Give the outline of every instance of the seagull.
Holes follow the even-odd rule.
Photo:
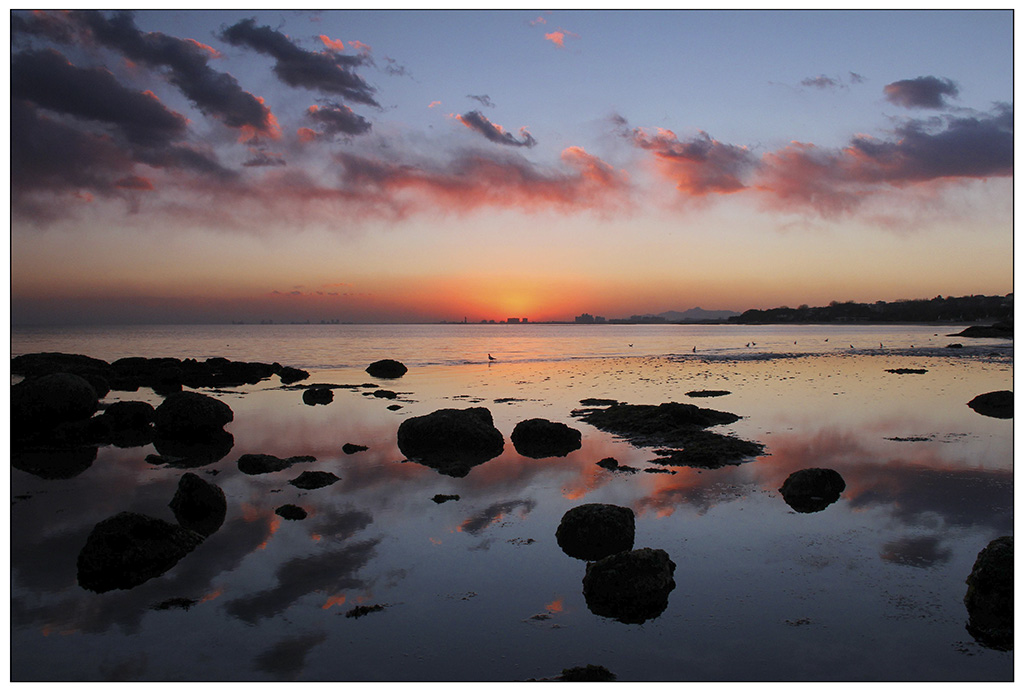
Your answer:
[[[631,343],[627,345],[629,346],[627,347],[633,347],[633,344]]]
[[[696,347],[694,346],[692,350],[692,352],[694,352],[695,354],[696,350]]]
[[[494,361],[496,360],[492,355],[488,354],[488,357],[489,361]]]

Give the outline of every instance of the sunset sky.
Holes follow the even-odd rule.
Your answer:
[[[614,317],[692,308],[728,309],[1012,292],[1013,26],[1011,11],[890,12],[624,11],[255,11],[13,12],[11,27],[11,303],[13,324],[331,320],[369,322],[503,319],[568,320],[583,312]]]

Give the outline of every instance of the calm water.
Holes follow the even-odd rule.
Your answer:
[[[130,590],[95,594],[77,585],[76,558],[94,524],[123,510],[174,521],[168,503],[184,470],[147,463],[154,447],[104,448],[74,477],[53,480],[11,469],[12,680],[518,680],[553,676],[568,666],[603,664],[622,680],[1010,680],[1013,654],[981,647],[965,629],[964,582],[979,550],[998,535],[1012,534],[1012,421],[980,416],[965,405],[976,394],[1012,387],[1012,345],[1006,341],[964,342],[963,350],[947,350],[949,327],[467,326],[282,326],[14,330],[12,352],[73,351],[109,360],[134,355],[275,361],[312,370],[311,382],[354,384],[373,381],[362,369],[376,359],[393,356],[411,367],[403,379],[378,383],[399,393],[395,402],[339,388],[331,405],[310,407],[275,379],[214,394],[234,409],[232,450],[194,471],[226,491],[229,512],[223,526],[167,573]],[[592,614],[581,592],[585,564],[562,553],[553,536],[564,511],[590,501],[631,507],[637,515],[636,546],[663,548],[677,565],[667,610],[640,626]],[[675,474],[614,473],[595,465],[604,457],[644,469],[653,455],[576,420],[570,412],[589,396],[634,403],[691,402],[744,416],[720,431],[766,444],[764,457],[716,470],[677,468]],[[441,408],[486,405],[505,438],[505,453],[456,479],[403,459],[395,438],[401,420]],[[563,458],[531,459],[518,455],[508,438],[517,421],[537,416],[564,422],[583,431],[583,447]],[[791,471],[813,466],[835,468],[848,484],[839,501],[817,514],[795,514],[776,491]],[[235,462],[244,453],[316,456],[316,464],[260,476],[243,475]],[[287,484],[299,471],[330,470],[343,479],[327,488],[303,492]],[[283,521],[273,509],[295,502],[310,513],[304,521]],[[162,400],[145,389],[108,395],[111,400]],[[358,603],[386,607],[359,619],[343,615]],[[153,609],[171,597],[197,601],[190,609]],[[728,389],[722,398],[688,399],[686,391]],[[344,443],[366,444],[370,450],[346,456]],[[896,375],[885,369],[926,368],[926,374]],[[459,494],[459,500],[436,505],[434,494]]]

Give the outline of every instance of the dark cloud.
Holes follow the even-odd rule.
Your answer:
[[[131,90],[121,85],[108,70],[100,68],[80,68],[73,65],[61,54],[53,50],[21,52],[13,56],[11,62],[11,96],[31,101],[44,108],[79,118],[115,126],[131,143],[146,146],[163,146],[185,134],[188,121],[183,116],[168,109],[152,94]]]
[[[396,60],[388,57],[384,57],[386,64],[384,68],[385,72],[393,76],[409,76],[410,74],[407,68],[403,65],[399,65]]]
[[[379,107],[372,95],[376,91],[351,69],[366,62],[363,56],[349,56],[330,51],[320,52],[307,51],[299,47],[284,34],[267,26],[256,26],[254,19],[245,19],[221,31],[220,37],[232,45],[247,47],[274,58],[276,62],[273,71],[283,83],[296,87],[302,87],[340,96],[351,101]]]
[[[522,139],[517,139],[510,133],[500,126],[493,123],[478,111],[471,111],[462,115],[457,115],[456,118],[468,128],[481,134],[490,141],[507,146],[520,147],[532,147],[536,145],[536,141],[525,128],[521,128]]]
[[[75,25],[69,21],[66,13],[51,11],[34,11],[30,14],[11,12],[10,24],[12,39],[16,40],[21,36],[30,35],[44,37],[60,43],[70,43],[75,40],[79,33]]]
[[[258,133],[272,133],[274,129],[273,115],[258,97],[243,90],[232,75],[212,70],[207,63],[217,53],[213,49],[193,40],[176,38],[159,32],[141,32],[135,25],[133,15],[128,12],[117,12],[108,17],[100,12],[79,11],[70,15],[88,30],[96,41],[120,52],[130,59],[155,68],[168,68],[168,79],[202,112],[217,118],[230,127],[237,128],[249,127]]]
[[[300,138],[305,140],[322,139],[332,139],[337,135],[357,135],[366,133],[371,130],[372,124],[364,118],[354,113],[351,108],[340,104],[328,102],[319,106],[315,105],[308,108],[306,112],[306,117],[318,125],[318,130],[303,128],[299,130]]]
[[[866,81],[865,77],[857,73],[853,72],[849,72],[849,79],[851,83],[857,84],[862,83]]]
[[[496,106],[487,94],[480,95],[476,95],[470,94],[466,97],[478,101],[482,106],[494,108]]]
[[[907,108],[924,108],[939,109],[947,107],[946,97],[956,97],[959,91],[957,86],[952,80],[929,76],[892,82],[884,87],[885,98],[891,103]]]
[[[849,211],[871,194],[888,188],[946,179],[1008,177],[1013,175],[1013,106],[1002,105],[991,113],[967,117],[947,117],[910,121],[897,128],[887,140],[858,135],[845,149],[825,149],[802,143],[793,143],[783,149],[764,154],[758,176],[757,188],[772,195],[776,202],[789,205],[810,206],[827,215]]]
[[[283,166],[287,163],[281,155],[260,149],[252,149],[250,158],[245,161],[242,165],[245,167],[266,167]]]
[[[831,89],[840,88],[842,85],[839,80],[823,75],[819,75],[815,77],[809,77],[802,80],[800,85],[821,89]]]

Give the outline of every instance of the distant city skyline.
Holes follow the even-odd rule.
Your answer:
[[[700,307],[728,311],[850,300],[869,303],[945,295],[1003,295],[1013,290],[1013,11],[816,11],[289,11],[260,9],[221,11],[11,12],[11,304],[13,324],[287,321],[418,322],[502,320],[571,321],[584,312],[612,317]]]

